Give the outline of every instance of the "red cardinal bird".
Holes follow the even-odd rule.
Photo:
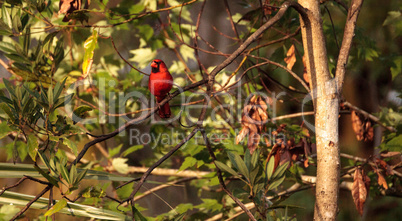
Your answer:
[[[152,94],[156,97],[157,103],[161,102],[167,95],[168,94],[172,87],[173,79],[167,68],[165,64],[162,60],[158,59],[156,59],[152,61],[151,66],[152,70],[150,75],[149,80],[148,86],[151,93]],[[170,108],[169,103],[167,103],[160,107],[159,112],[159,116],[162,118],[168,118],[171,116],[171,112]]]

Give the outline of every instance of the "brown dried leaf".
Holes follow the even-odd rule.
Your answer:
[[[309,165],[308,159],[305,159],[304,162],[304,166],[306,169]]]
[[[283,150],[281,152],[280,161],[279,165],[282,165],[287,162],[291,162],[291,157],[292,159],[291,153],[290,155],[289,151]]]
[[[295,49],[294,45],[292,45],[289,49],[286,55],[287,56],[284,60],[287,64],[287,68],[291,70],[295,63],[296,62]]]
[[[270,4],[270,0],[266,0],[263,5],[264,13],[264,15],[271,15],[274,10],[275,12],[276,8],[269,5]]]
[[[242,141],[247,134],[248,134],[249,130],[247,127],[243,127],[241,131],[239,133],[236,138],[236,144],[237,144]]]
[[[278,167],[281,160],[281,156],[282,154],[280,150],[279,150],[277,151],[276,152],[274,158],[274,171],[275,171],[277,167]]]
[[[388,189],[388,185],[385,179],[380,172],[376,171],[378,176],[378,184],[384,188],[384,189]]]
[[[236,138],[236,143],[238,143],[244,139],[247,134],[249,135],[248,142],[248,148],[252,154],[259,143],[261,132],[262,134],[263,126],[267,121],[268,119],[267,109],[267,105],[265,101],[259,96],[253,96],[250,100],[249,104],[243,108],[242,121],[241,120],[242,125],[242,129]]]
[[[69,11],[73,4],[76,4],[73,2],[77,0],[60,0],[59,5],[59,10],[58,14],[65,14]]]
[[[70,21],[69,15],[73,13],[75,11],[81,9],[81,0],[61,0],[59,4],[59,10],[58,14],[65,14],[65,17],[63,18],[63,22],[66,22]]]
[[[250,152],[250,154],[254,154],[253,153],[258,145],[260,138],[260,134],[256,133],[250,133],[249,135],[248,144],[248,148]]]
[[[372,128],[371,123],[368,119],[365,125],[364,137],[364,141],[372,141],[374,136],[373,127]]]
[[[367,195],[367,191],[365,183],[363,180],[363,177],[360,169],[359,168],[355,170],[354,179],[354,181],[352,185],[352,191],[351,189],[353,199],[355,204],[356,208],[360,215],[362,215],[365,201],[366,201]]]
[[[363,140],[363,133],[364,129],[363,128],[363,123],[359,116],[358,115],[353,109],[351,112],[351,116],[352,126],[357,138],[359,141]]]

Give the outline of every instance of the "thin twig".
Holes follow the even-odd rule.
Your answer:
[[[167,159],[170,157],[178,150],[189,140],[198,132],[199,128],[194,128],[192,132],[184,139],[166,154],[150,167],[148,169],[142,176],[141,178],[136,185],[129,198],[123,201],[124,202],[130,201],[132,206],[134,206],[134,197],[135,195],[139,190],[145,181],[154,169],[160,165]]]
[[[129,63],[120,53],[117,49],[116,47],[112,36],[108,37],[111,39],[111,44],[112,42],[113,47],[122,60],[132,68],[140,73],[145,75],[150,76],[150,74],[144,72],[138,69]]]
[[[39,194],[24,206],[24,208],[20,211],[12,218],[9,220],[15,220],[20,216],[27,210],[28,210],[29,207],[41,197],[54,186],[50,185],[48,185],[47,187],[42,190]]]
[[[267,62],[283,69],[293,76],[297,81],[299,81],[302,86],[303,86],[309,93],[310,89],[303,79],[302,79],[295,73],[291,70],[287,68],[287,67],[276,62],[275,62],[263,57],[258,57],[250,54],[249,56],[255,58],[261,59],[266,61]]]
[[[292,114],[284,115],[277,117],[272,118],[271,121],[273,121],[285,119],[297,117],[310,115],[314,115],[316,113],[313,111],[310,111],[306,112],[294,113]]]
[[[224,61],[213,69],[209,76],[209,84],[211,88],[214,83],[215,76],[224,68],[233,62],[242,52],[246,50],[246,48],[268,29],[281,19],[289,7],[293,7],[294,8],[300,13],[302,17],[306,17],[306,12],[304,8],[299,4],[296,2],[290,2],[286,1],[288,2],[283,3],[278,11],[274,16],[258,29],[251,35],[247,39],[240,47],[236,50]]]
[[[185,178],[169,182],[165,184],[160,185],[146,191],[141,195],[134,197],[134,201],[140,200],[141,199],[150,194],[154,194],[156,191],[169,187],[173,186],[179,183],[186,182],[196,179],[196,177],[189,177]]]
[[[381,126],[386,129],[392,132],[396,132],[397,130],[393,127],[384,125],[380,120],[380,119],[373,115],[357,107],[346,101],[342,103],[345,106],[358,112],[364,116],[364,117],[368,118]]]

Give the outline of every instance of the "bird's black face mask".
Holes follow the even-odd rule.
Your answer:
[[[157,66],[156,67],[152,66],[152,73],[156,73],[159,72],[160,67],[159,69],[160,63],[161,62],[158,62],[154,61],[154,64],[155,62]]]

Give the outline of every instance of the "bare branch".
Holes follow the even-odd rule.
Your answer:
[[[305,14],[302,7],[297,3],[295,2],[286,2],[282,4],[282,5],[275,16],[274,16],[263,25],[257,30],[249,37],[248,37],[246,41],[223,62],[213,69],[209,76],[209,85],[211,88],[214,83],[215,76],[224,68],[230,64],[253,42],[262,34],[268,29],[274,25],[275,23],[281,19],[289,7],[294,7],[300,13]]]
[[[347,63],[352,43],[352,40],[355,32],[356,22],[362,6],[364,0],[352,0],[350,9],[349,9],[345,27],[342,43],[337,62],[335,75],[337,86],[338,95],[342,92],[342,87],[343,87]]]

